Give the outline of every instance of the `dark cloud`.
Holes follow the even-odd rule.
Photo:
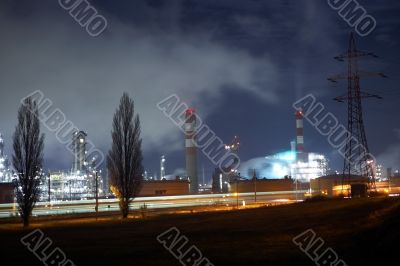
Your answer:
[[[123,91],[127,91],[135,100],[142,121],[146,168],[157,170],[159,155],[167,154],[170,172],[184,165],[182,134],[156,107],[156,103],[172,93],[178,94],[182,100],[193,106],[221,138],[228,140],[235,134],[243,135],[243,160],[266,155],[287,147],[294,134],[291,103],[311,91],[339,117],[344,118],[344,107],[332,103],[331,98],[345,91],[345,84],[332,88],[326,81],[326,76],[345,71],[345,67],[332,60],[333,56],[345,50],[349,29],[346,23],[323,1],[209,1],[91,1],[108,20],[108,27],[105,33],[95,38],[91,37],[54,1],[41,1],[40,5],[31,1],[5,1],[0,4],[0,29],[2,40],[0,44],[0,84],[1,96],[0,129],[5,135],[10,153],[10,143],[20,99],[38,88],[79,127],[87,132],[94,143],[106,153],[110,143],[111,118]],[[396,76],[398,38],[395,33],[399,26],[396,10],[400,9],[396,1],[385,0],[378,4],[365,1],[365,7],[377,16],[378,26],[373,35],[359,40],[365,48],[378,51],[389,60],[378,66]],[[399,120],[395,107],[396,102],[392,97],[381,106],[372,105],[377,111],[368,108],[367,127],[373,151],[379,154],[392,147],[398,140],[389,133],[398,126]],[[46,166],[54,168],[69,168],[70,157],[51,132],[47,132],[46,145]],[[333,151],[322,136],[307,127],[306,145],[310,150],[329,154]],[[392,80],[384,85],[395,87],[398,80]],[[383,141],[377,141],[383,134],[391,136]],[[390,89],[382,94],[397,93]],[[204,160],[207,170],[211,166]]]

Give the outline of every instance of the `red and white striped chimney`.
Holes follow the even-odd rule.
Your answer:
[[[306,161],[306,157],[304,147],[304,137],[303,120],[303,116],[304,118],[302,111],[298,111],[295,113],[296,123],[296,147],[297,159],[302,161]]]
[[[296,120],[296,147],[297,152],[304,152],[304,138],[303,119],[303,114],[301,111],[297,111],[295,114]]]
[[[190,187],[191,193],[197,193],[198,191],[197,163],[197,149],[195,145],[194,140],[196,121],[196,117],[194,109],[190,108],[186,110],[185,131],[185,137],[186,159],[186,171],[188,176],[190,180]]]

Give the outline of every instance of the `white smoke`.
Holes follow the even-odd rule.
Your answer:
[[[400,168],[400,129],[395,129],[394,131],[397,137],[398,141],[398,142],[394,144],[387,148],[384,152],[377,156],[377,160],[379,164],[383,164],[384,166],[388,168],[392,168],[396,169]]]
[[[253,94],[269,103],[276,102],[277,72],[270,60],[261,56],[254,56],[243,50],[223,45],[212,40],[209,35],[202,32],[183,33],[177,32],[167,32],[155,29],[150,34],[147,28],[124,24],[110,15],[107,16],[111,33],[105,33],[95,39],[89,36],[68,16],[57,18],[51,14],[31,15],[27,22],[16,19],[0,4],[0,30],[2,34],[1,49],[8,52],[1,58],[0,70],[2,77],[0,81],[1,94],[8,96],[1,99],[2,109],[8,112],[0,112],[0,122],[8,126],[5,131],[10,137],[15,121],[15,115],[21,98],[40,88],[53,102],[55,108],[60,108],[75,125],[88,133],[89,139],[103,150],[107,149],[111,141],[110,135],[112,116],[123,92],[127,92],[134,98],[136,110],[140,115],[142,126],[143,145],[145,150],[162,150],[168,152],[182,149],[182,137],[178,128],[155,107],[157,103],[171,94],[177,94],[183,101],[201,111],[203,120],[215,110],[209,101],[205,102],[200,96],[205,95],[214,102],[218,102],[222,95],[223,88],[227,86]],[[55,154],[62,157],[68,166],[68,152],[57,141],[51,132],[46,132],[45,156],[51,161]]]
[[[261,178],[276,179],[284,178],[286,175],[290,175],[290,166],[287,161],[274,159],[273,158],[257,157],[259,158],[254,158],[240,164],[239,171],[242,177],[248,179],[252,178],[255,170],[257,178]]]
[[[185,175],[186,171],[186,170],[182,168],[178,168],[176,169],[170,174],[165,175],[165,179],[168,180],[173,180],[177,177],[175,176],[179,176],[181,177]]]

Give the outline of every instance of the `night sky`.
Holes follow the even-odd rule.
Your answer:
[[[293,102],[309,93],[313,93],[326,108],[346,124],[346,104],[336,102],[331,99],[346,92],[346,81],[333,85],[326,78],[346,71],[346,65],[332,58],[347,50],[349,34],[352,29],[325,1],[311,0],[235,0],[159,1],[153,0],[89,1],[108,22],[107,30],[97,37],[90,36],[55,0],[1,0],[0,5],[0,131],[4,134],[7,155],[11,156],[11,139],[16,122],[17,111],[21,98],[36,90],[41,90],[73,123],[86,132],[95,145],[106,153],[111,143],[110,135],[112,118],[122,93],[126,90],[135,101],[136,111],[141,117],[145,169],[150,172],[159,172],[160,155],[167,155],[167,174],[173,174],[184,167],[184,137],[177,127],[157,109],[156,104],[173,93],[192,106],[221,139],[230,142],[236,134],[241,138],[241,162],[290,149],[290,141],[296,137]],[[382,95],[384,100],[370,99],[364,101],[364,119],[371,152],[387,167],[400,168],[400,120],[398,103],[400,99],[399,76],[400,57],[399,52],[400,2],[396,0],[358,1],[377,22],[377,28],[367,37],[357,36],[358,49],[375,52],[380,58],[361,62],[361,69],[384,72],[390,79],[369,78],[362,81],[361,86],[365,91]],[[56,139],[53,133],[42,127],[45,134],[45,167],[53,170],[71,168],[72,155]],[[305,146],[307,151],[326,154],[332,169],[342,170],[342,159],[322,135],[305,122]],[[204,156],[200,155],[199,169],[204,165],[206,178],[210,177],[213,166]]]

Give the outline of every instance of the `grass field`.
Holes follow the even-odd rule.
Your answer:
[[[368,199],[334,200],[303,203],[237,211],[201,213],[178,215],[165,215],[144,220],[134,219],[122,221],[117,218],[109,218],[97,221],[90,219],[73,220],[67,223],[53,222],[33,224],[31,228],[26,230],[2,224],[0,228],[0,265],[44,265],[20,243],[20,238],[36,228],[41,228],[47,237],[50,237],[54,244],[62,249],[71,260],[77,265],[183,265],[157,241],[156,236],[172,227],[176,227],[189,239],[189,243],[194,245],[215,265],[317,265],[292,242],[293,238],[308,229],[313,229],[325,242],[325,247],[331,247],[349,265],[400,265],[399,251],[400,227],[400,198],[369,198]]]

